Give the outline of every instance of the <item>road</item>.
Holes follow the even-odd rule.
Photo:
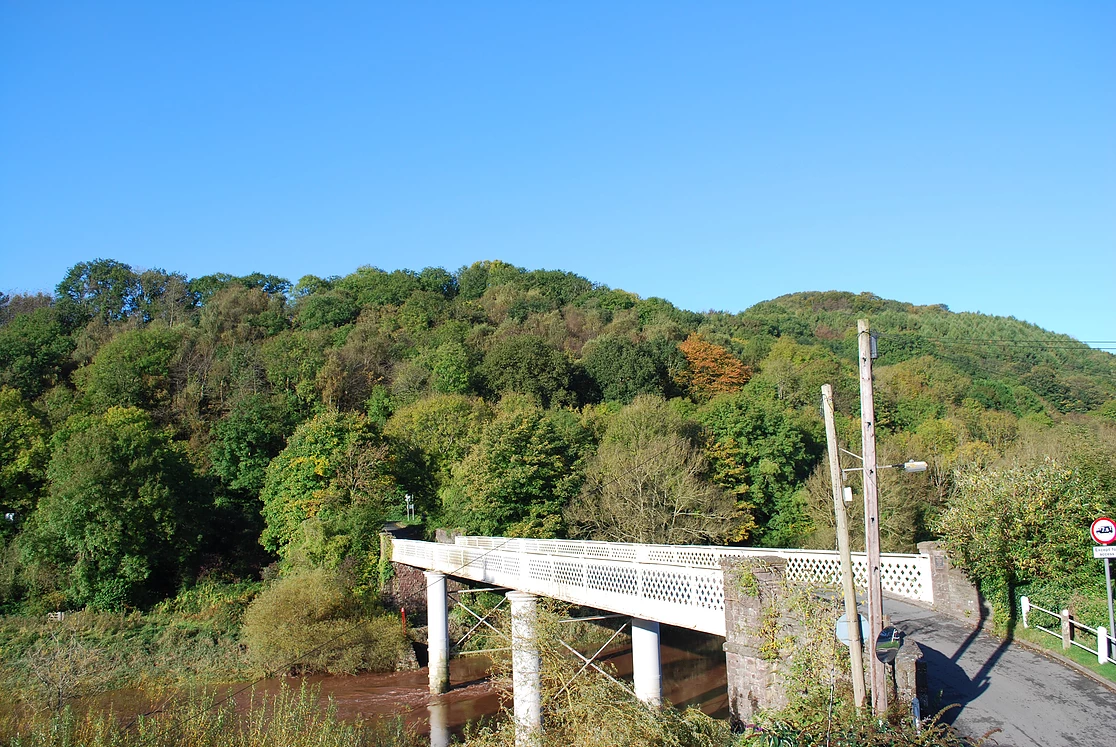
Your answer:
[[[919,642],[927,661],[931,704],[960,704],[943,716],[964,734],[978,737],[994,729],[1001,729],[989,741],[1002,747],[1113,747],[1116,743],[1116,692],[1063,665],[1023,647],[971,629],[947,616],[889,598],[884,604],[896,627]]]

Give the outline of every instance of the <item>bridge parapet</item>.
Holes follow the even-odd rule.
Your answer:
[[[840,581],[840,561],[837,551],[791,549],[787,548],[745,548],[693,545],[663,545],[572,540],[513,538],[476,536],[459,536],[454,539],[457,546],[486,550],[498,549],[517,553],[590,558],[645,564],[720,570],[722,558],[776,556],[785,559],[787,580],[824,585],[838,585]],[[934,602],[930,556],[921,554],[883,553],[881,557],[881,573],[883,590],[888,594],[929,604]],[[861,588],[866,588],[868,565],[865,553],[852,553],[854,583]]]
[[[839,582],[839,561],[835,551],[651,545],[562,540],[541,540],[495,537],[457,537],[454,545],[395,539],[392,544],[392,561],[460,577],[644,619],[724,636],[725,632],[724,584],[720,558],[774,555],[785,559],[788,580],[834,586]],[[895,596],[933,603],[929,557],[919,555],[885,554],[882,563],[884,589]],[[854,575],[862,585],[867,563],[862,554],[854,558]]]
[[[719,569],[667,565],[508,550],[498,546],[504,538],[490,538],[498,540],[493,547],[485,548],[394,539],[392,546],[392,560],[460,577],[644,619],[723,636],[725,631],[723,575]]]

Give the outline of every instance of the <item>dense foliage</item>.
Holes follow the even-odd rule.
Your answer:
[[[1116,357],[1023,322],[838,292],[795,294],[759,304],[739,314],[690,312],[560,271],[527,270],[494,260],[463,268],[385,271],[365,266],[344,277],[285,279],[261,273],[196,277],[98,259],[73,266],[51,295],[0,296],[0,609],[11,612],[148,607],[204,575],[251,579],[277,559],[283,573],[322,569],[346,573],[365,600],[375,592],[378,527],[411,497],[427,527],[450,524],[473,532],[832,547],[833,540],[818,403],[821,384],[834,385],[842,445],[859,450],[855,328],[866,317],[879,336],[876,384],[880,461],[926,459],[928,475],[881,474],[884,550],[913,550],[916,542],[943,534],[986,590],[1054,583],[1041,574],[1057,568],[1060,578],[1086,578],[1077,537],[1090,514],[1115,507]],[[1031,516],[1056,514],[1055,526],[1032,532]]]

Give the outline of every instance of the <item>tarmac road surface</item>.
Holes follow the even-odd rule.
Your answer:
[[[927,663],[932,712],[952,702],[960,705],[942,715],[965,735],[979,737],[997,728],[988,743],[1008,747],[1116,747],[1116,692],[1060,663],[1018,645],[969,628],[954,619],[914,605],[887,598],[884,609],[898,629],[915,638],[922,648]]]

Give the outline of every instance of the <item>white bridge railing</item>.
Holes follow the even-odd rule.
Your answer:
[[[832,551],[657,545],[564,540],[544,540],[492,537],[457,537],[454,545],[404,540],[393,541],[393,560],[455,576],[722,636],[725,632],[723,575],[720,569],[720,558],[774,555],[785,559],[789,580],[837,586],[840,576],[838,553]],[[884,554],[881,563],[882,584],[886,593],[931,604],[930,558],[917,554]],[[853,554],[854,574],[858,586],[864,587],[867,568],[864,554]]]

